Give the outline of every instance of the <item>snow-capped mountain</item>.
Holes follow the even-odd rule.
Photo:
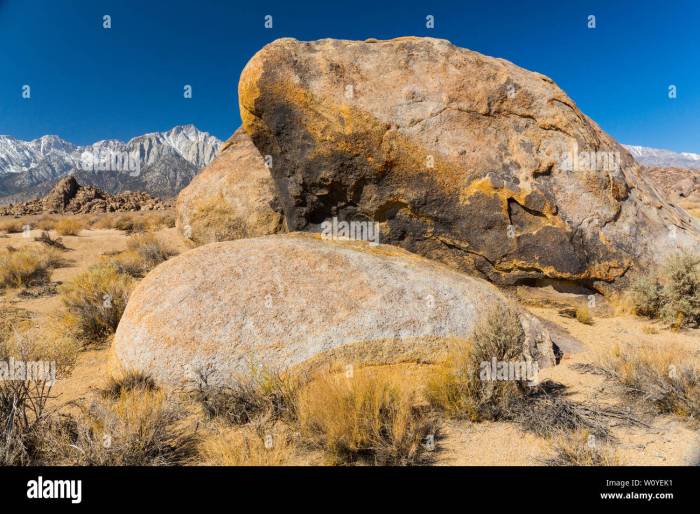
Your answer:
[[[19,140],[10,136],[4,136],[0,135],[0,174],[5,173],[16,173],[25,171],[39,164],[40,161],[51,156],[68,158],[78,147],[67,142],[56,136],[43,136],[32,141],[25,141]]]
[[[672,167],[696,169],[700,170],[700,154],[685,152],[680,153],[667,150],[639,146],[623,145],[633,156],[639,163],[647,166],[660,167]]]
[[[221,144],[219,139],[190,125],[182,125],[165,132],[155,132],[136,137],[125,143],[117,140],[102,140],[90,145],[78,146],[52,135],[29,141],[22,141],[10,136],[0,136],[0,197],[11,197],[10,201],[27,198],[40,193],[61,176],[71,173],[75,174],[81,183],[103,187],[113,194],[126,187],[132,190],[143,190],[158,196],[172,196],[188,183],[197,171],[213,160]]]

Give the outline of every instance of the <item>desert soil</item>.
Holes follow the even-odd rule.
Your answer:
[[[558,292],[548,287],[539,289],[522,288],[510,293],[518,298],[524,307],[550,324],[558,333],[566,335],[565,354],[559,366],[540,371],[541,378],[551,378],[567,386],[572,399],[607,404],[626,404],[614,387],[599,376],[578,371],[573,364],[592,362],[596,354],[618,343],[641,345],[675,343],[687,349],[690,358],[700,358],[700,330],[687,329],[674,333],[659,324],[626,315],[619,315],[601,298],[593,311],[594,323],[588,326],[559,314],[561,307],[581,304],[587,300],[585,295]],[[551,442],[525,432],[518,425],[501,422],[471,423],[464,421],[448,421],[443,424],[437,444],[436,465],[541,465],[552,455]],[[627,465],[700,465],[700,433],[686,422],[672,416],[644,417],[645,427],[616,426],[612,433],[617,439],[616,447],[621,463]],[[98,261],[102,255],[125,250],[128,235],[118,230],[84,230],[77,236],[63,236],[63,242],[70,250],[64,253],[68,264],[52,272],[52,282],[66,282]],[[83,351],[70,378],[57,382],[56,389],[59,404],[87,397],[96,389],[104,385],[109,376],[109,349]],[[0,311],[5,304],[23,308],[31,312],[39,324],[60,306],[59,296],[50,293],[36,298],[20,297],[17,291],[9,291],[0,296]],[[40,231],[33,231],[28,239],[19,233],[0,236],[0,249],[42,244],[32,240]],[[181,253],[189,248],[173,228],[159,230],[157,234]],[[418,364],[396,369],[400,373],[421,373]]]

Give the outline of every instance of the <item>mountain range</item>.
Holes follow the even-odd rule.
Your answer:
[[[0,203],[15,203],[46,194],[60,177],[72,173],[81,184],[94,186],[111,193],[126,191],[144,191],[161,198],[174,196],[189,183],[199,170],[213,160],[221,144],[221,140],[190,125],[177,126],[168,131],[151,133],[136,137],[125,143],[118,140],[103,140],[87,146],[79,146],[54,135],[47,135],[31,141],[24,141],[8,136],[0,136]]]
[[[160,198],[173,197],[190,182],[199,170],[211,162],[223,142],[191,124],[173,127],[170,131],[149,133],[136,137],[125,143],[118,140],[102,140],[90,145],[79,146],[54,135],[47,135],[31,141],[20,140],[10,136],[0,136],[0,204],[17,203],[45,195],[50,191],[57,179],[72,173],[81,184],[94,186],[113,194],[125,191],[143,191]],[[629,145],[623,145],[640,164],[652,167],[674,167],[700,170],[700,154]]]
[[[633,156],[640,164],[652,167],[670,167],[696,169],[700,170],[700,154],[685,152],[675,152],[668,150],[645,147],[641,146],[623,145]]]

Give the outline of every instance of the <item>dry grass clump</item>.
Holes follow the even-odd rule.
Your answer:
[[[206,369],[198,371],[196,383],[193,389],[193,397],[201,406],[207,418],[218,418],[236,425],[246,424],[263,417],[267,421],[282,419],[289,421],[296,418],[296,397],[302,379],[298,377],[286,376],[263,369],[252,369],[249,377],[238,380],[234,386],[223,387],[210,384],[210,372]]]
[[[133,283],[132,278],[119,272],[114,266],[108,263],[101,263],[91,268],[60,288],[61,299],[63,306],[63,311],[56,320],[59,330],[69,334],[83,344],[98,344],[106,342],[115,331],[126,306]]]
[[[96,215],[89,218],[89,224],[92,229],[113,229],[116,220],[116,216],[111,213],[103,213],[105,214]]]
[[[294,448],[286,434],[282,432],[268,432],[254,429],[248,426],[239,428],[233,428],[219,425],[214,429],[213,434],[203,439],[199,446],[199,453],[203,464],[218,466],[277,466],[289,464],[294,452]]]
[[[658,317],[676,329],[685,326],[695,327],[700,326],[700,257],[687,252],[683,252],[670,257],[658,271],[640,277],[630,286],[629,294],[636,314],[654,319]]]
[[[583,324],[589,325],[593,325],[593,317],[590,310],[587,306],[580,306],[576,308],[575,315],[576,320]]]
[[[608,443],[599,441],[595,436],[584,430],[580,430],[573,433],[561,434],[553,440],[553,448],[555,452],[554,456],[546,461],[546,464],[554,466],[620,466],[620,460],[616,452]]]
[[[65,236],[66,235],[77,236],[85,227],[84,222],[74,217],[63,217],[55,223],[54,230],[60,234]]]
[[[476,421],[481,418],[477,405],[478,403],[477,392],[479,385],[476,368],[473,368],[474,362],[471,345],[466,343],[457,348],[453,349],[447,361],[435,369],[427,382],[425,394],[427,399],[431,405],[452,418]]]
[[[49,361],[54,363],[57,375],[65,376],[71,371],[78,353],[79,348],[66,338],[37,337],[37,333],[33,333],[34,325],[27,312],[21,309],[13,310],[3,308],[2,314],[5,319],[0,324],[0,361],[6,361],[10,358],[29,362],[42,361]],[[0,380],[0,385],[4,382]]]
[[[102,389],[101,394],[102,398],[116,400],[122,396],[122,394],[136,390],[141,390],[156,391],[158,388],[154,380],[148,375],[140,371],[128,370],[119,377],[111,377],[107,385]]]
[[[616,345],[607,353],[600,356],[588,370],[602,374],[621,386],[624,392],[633,398],[653,407],[655,411],[662,414],[669,413],[684,417],[700,418],[700,367],[687,352],[678,347],[666,345],[658,345],[651,347],[633,347],[629,345]]]
[[[58,220],[56,217],[46,215],[39,218],[36,222],[36,227],[43,231],[47,231],[54,230]]]
[[[177,252],[171,248],[159,238],[155,235],[151,233],[132,235],[127,242],[127,250],[112,258],[112,261],[119,271],[134,277],[142,277],[149,271],[164,261],[177,254]]]
[[[52,249],[26,247],[19,249],[9,247],[4,251],[0,252],[0,288],[27,287],[44,284],[49,281],[51,270],[62,265],[63,260],[58,252]]]
[[[32,320],[31,313],[25,309],[3,304],[0,305],[0,344],[4,344],[17,331],[24,332],[32,326]]]
[[[8,234],[13,233],[19,233],[23,232],[25,223],[21,220],[17,219],[12,219],[10,220],[0,221],[0,231]]]
[[[146,224],[143,219],[143,217],[130,214],[123,214],[116,218],[113,227],[117,230],[124,231],[130,234],[135,233],[140,233],[146,231]]]
[[[192,463],[197,451],[198,437],[196,432],[186,421],[187,414],[185,409],[161,390],[152,388],[145,383],[140,385],[132,383],[114,389],[86,407],[81,405],[81,415],[64,423],[53,459],[56,463],[78,465],[112,465],[121,466],[180,465]],[[115,389],[121,390],[118,396],[111,396]]]
[[[332,464],[361,463],[383,465],[406,465],[427,461],[427,452],[432,449],[423,444],[428,436],[435,436],[437,429],[436,419],[428,407],[417,402],[414,391],[402,388],[391,374],[358,370],[352,378],[330,372],[319,374],[310,379],[305,375],[283,375],[253,369],[249,378],[240,380],[234,387],[221,387],[210,385],[206,372],[201,372],[194,395],[208,417],[214,424],[216,435],[205,439],[200,449],[207,463],[225,465],[274,465],[288,463],[296,444],[321,449]]]
[[[133,277],[142,277],[152,269],[161,263],[178,253],[157,236],[151,233],[144,233],[131,236],[127,242],[127,250],[111,258],[111,261],[118,271],[129,275]]]
[[[36,381],[28,380],[3,380],[0,384],[0,465],[28,465],[39,464],[43,463],[42,450],[51,429],[50,417],[47,411],[46,405],[51,396],[51,384],[45,380]]]
[[[162,228],[174,228],[176,223],[176,218],[174,212],[170,211],[159,211],[157,212],[152,212],[144,215],[144,220],[147,228],[151,231],[156,231]]]
[[[211,242],[232,240],[250,237],[246,226],[238,220],[233,206],[220,193],[216,196],[205,200],[197,201],[192,207],[189,223],[193,230],[189,239],[197,245],[206,244]]]
[[[297,401],[298,427],[302,437],[307,443],[324,450],[333,464],[366,463],[377,465],[409,465],[424,462],[429,454],[426,444],[428,438],[434,438],[437,430],[436,420],[426,407],[418,405],[414,393],[403,389],[380,373],[355,373],[351,379],[341,374],[324,375],[317,377],[300,390]]]
[[[652,325],[646,325],[642,327],[643,334],[644,333],[648,335],[655,335],[659,333],[659,332],[658,328]]]
[[[149,270],[141,257],[137,252],[129,251],[124,251],[109,256],[105,262],[114,267],[118,272],[129,276],[133,278],[142,278],[147,272]]]
[[[92,228],[99,229],[114,229],[124,231],[128,233],[141,233],[147,231],[156,231],[162,228],[171,228],[175,226],[175,212],[169,211],[147,211],[123,213],[105,213],[92,218],[90,224]]]

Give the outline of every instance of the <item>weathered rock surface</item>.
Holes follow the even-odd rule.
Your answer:
[[[221,153],[180,192],[176,205],[178,230],[186,238],[200,244],[266,235],[285,231],[284,218],[278,203],[273,181],[261,155],[243,130],[239,129],[222,147]]]
[[[76,214],[162,210],[172,208],[172,201],[156,199],[144,192],[135,192],[125,191],[112,195],[92,186],[84,186],[79,184],[73,175],[69,175],[59,180],[45,197],[0,208],[0,215],[24,216],[43,213]]]
[[[683,168],[665,167],[645,167],[644,173],[651,183],[661,191],[670,201],[679,203],[684,205],[696,205],[700,208],[700,170]]]
[[[261,153],[273,156],[272,172],[289,229],[314,231],[328,218],[380,221],[383,241],[465,270],[477,270],[495,283],[514,284],[545,278],[570,281],[604,290],[612,283],[621,283],[630,267],[654,262],[678,246],[698,245],[700,227],[682,211],[671,206],[640,178],[640,168],[630,154],[580,111],[574,102],[549,78],[507,62],[457,47],[444,40],[408,37],[387,41],[320,40],[313,43],[281,38],[261,49],[245,67],[238,87],[243,126]]]
[[[393,246],[373,247],[361,242],[324,241],[317,235],[297,233],[210,244],[191,250],[158,266],[134,289],[113,341],[115,355],[122,368],[141,370],[152,375],[158,382],[184,387],[205,371],[211,384],[230,385],[255,368],[282,370],[300,365],[313,367],[329,360],[342,363],[386,363],[407,360],[429,361],[443,357],[450,341],[469,338],[476,323],[490,307],[506,300],[494,286]],[[537,319],[523,312],[519,315],[525,332],[524,352],[542,367],[555,364],[552,340]]]

